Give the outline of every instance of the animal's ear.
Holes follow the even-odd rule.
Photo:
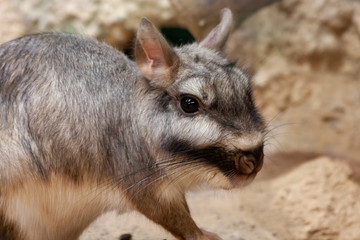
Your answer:
[[[200,42],[200,46],[213,49],[221,50],[224,46],[229,35],[232,29],[233,22],[233,18],[231,10],[227,8],[226,8],[222,10],[221,16],[221,20],[219,24]]]
[[[135,56],[137,65],[144,77],[148,79],[155,85],[161,87],[166,87],[174,81],[174,73],[176,73],[178,67],[178,63],[179,59],[175,52],[162,35],[150,21],[146,18],[142,18],[137,32],[137,36],[135,46]]]

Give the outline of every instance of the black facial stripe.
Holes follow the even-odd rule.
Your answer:
[[[230,161],[228,155],[225,151],[220,148],[212,147],[208,147],[210,148],[205,148],[203,149],[190,151],[190,152],[185,155],[189,155],[189,159],[194,160],[201,160],[201,161],[214,167],[216,167],[226,175],[228,175],[233,172],[235,171],[235,166],[234,161]]]
[[[226,175],[232,174],[235,170],[235,162],[230,160],[230,155],[226,153],[224,149],[217,147],[210,147],[199,149],[192,147],[190,143],[184,140],[180,140],[175,137],[171,137],[163,144],[162,148],[172,154],[176,156],[185,156],[188,161],[196,163],[200,161],[205,164],[208,164],[214,167],[216,167]]]
[[[192,150],[194,150],[193,149],[189,143],[183,140],[181,140],[175,137],[169,137],[162,145],[162,149],[168,152],[173,153],[176,155],[179,155],[184,152],[188,152]]]

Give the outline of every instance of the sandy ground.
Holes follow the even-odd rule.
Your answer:
[[[357,213],[360,212],[360,205],[356,199],[360,198],[360,185],[351,179],[351,169],[343,162],[325,157],[321,157],[309,160],[289,158],[267,160],[263,170],[256,180],[247,188],[230,191],[209,191],[189,194],[187,197],[193,217],[199,226],[209,231],[215,232],[225,240],[264,240],[287,239],[310,239],[314,240],[323,239],[347,239],[360,239],[360,218]],[[103,216],[93,223],[82,236],[80,240],[112,240],[119,239],[120,234],[131,233],[134,240],[144,240],[175,239],[170,235],[138,213],[125,214],[118,216],[113,212]]]
[[[205,192],[193,194],[189,194],[188,200],[192,213],[194,219],[200,227],[209,231],[215,232],[224,239],[234,240],[247,239],[260,239],[269,240],[276,239],[276,233],[257,227],[257,222],[252,218],[253,210],[246,208],[242,200],[242,195],[246,195],[250,189],[245,190],[228,192],[221,191],[213,192]],[[146,239],[150,240],[169,239],[176,239],[154,224],[139,214],[135,213],[124,214],[119,216],[114,213],[110,213],[103,216],[90,226],[88,230],[82,235],[81,240],[112,240],[119,239],[119,236],[126,233],[131,233],[135,240]]]

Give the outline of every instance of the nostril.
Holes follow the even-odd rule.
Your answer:
[[[249,151],[241,152],[240,154],[235,161],[235,166],[236,170],[243,174],[247,174],[256,173],[260,171],[263,165],[263,161],[264,155],[263,150],[263,146],[261,146],[251,151]]]
[[[244,174],[248,174],[252,173],[255,169],[256,165],[256,159],[252,156],[254,155],[241,155],[235,162],[235,166],[237,170]]]

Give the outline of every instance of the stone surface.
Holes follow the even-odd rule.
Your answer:
[[[199,1],[175,0],[108,0],[104,1],[88,0],[50,0],[46,1],[38,0],[3,0],[6,4],[0,8],[4,10],[5,21],[2,23],[6,24],[18,22],[15,18],[19,18],[26,23],[26,33],[50,31],[59,31],[74,32],[89,35],[105,41],[114,46],[121,49],[130,47],[139,23],[141,17],[146,16],[157,26],[181,26],[189,29],[196,38],[200,39],[212,28],[219,23],[219,14],[222,8],[227,7],[232,8],[238,19],[243,18],[266,5],[280,0],[237,0],[215,1],[203,0]],[[11,38],[20,36],[24,33],[14,34],[9,34],[4,31],[4,36]],[[17,14],[10,14],[14,10]],[[8,23],[6,18],[10,18]]]
[[[238,59],[254,71],[253,83],[259,105],[270,124],[269,142],[275,147],[268,150],[272,153],[326,154],[343,157],[359,161],[360,147],[360,110],[359,106],[360,98],[360,33],[359,28],[360,2],[347,0],[342,1],[332,0],[286,0],[274,5],[260,11],[247,20],[232,36],[226,49],[233,59]]]
[[[209,231],[215,232],[225,240],[237,240],[241,239],[254,240],[276,240],[273,233],[263,228],[254,221],[249,213],[239,203],[238,193],[232,194],[224,192],[202,192],[204,193],[190,194],[188,198],[193,217],[200,227]],[[80,240],[116,240],[121,235],[125,233],[131,233],[134,240],[158,240],[160,239],[175,240],[175,238],[158,226],[151,222],[141,215],[134,213],[118,215],[112,212],[101,217],[86,230],[80,238]]]
[[[0,25],[0,44],[4,42],[8,41],[23,35],[25,34],[26,27],[24,22],[16,8],[16,6],[12,0],[1,0],[0,7],[0,14],[1,18]]]
[[[219,20],[219,14],[223,8],[227,7],[231,9],[234,14],[234,22],[236,26],[239,23],[254,12],[268,5],[280,0],[213,0],[199,0],[195,1],[191,0],[170,0],[173,8],[176,13],[175,16],[176,23],[183,26],[189,30],[193,35],[197,39],[202,39],[212,28],[218,24]]]
[[[360,203],[358,200],[360,196],[360,186],[350,179],[351,171],[349,167],[344,163],[323,157],[314,160],[299,167],[295,170],[278,179],[273,180],[271,187],[276,191],[275,195],[270,205],[272,209],[278,209],[287,220],[283,222],[284,226],[292,235],[292,239],[296,240],[315,239],[319,240],[324,239],[359,239],[360,235],[360,215],[355,213],[360,211]]]
[[[344,160],[334,159],[327,157],[320,157],[310,160],[299,162],[292,168],[287,167],[287,171],[283,171],[285,167],[291,159],[267,161],[262,176],[251,186],[247,189],[246,194],[240,196],[240,201],[244,206],[252,215],[254,220],[260,228],[265,229],[275,234],[277,239],[310,240],[335,240],[339,239],[358,240],[360,236],[360,217],[357,213],[360,209],[360,204],[358,200],[360,196],[360,189],[359,182],[353,181],[352,170]]]
[[[56,31],[60,31],[75,32],[92,36],[103,40],[116,47],[123,48],[128,46],[133,38],[141,17],[146,16],[151,19],[157,24],[170,22],[173,17],[173,13],[168,0],[149,1],[145,0],[139,0],[135,1],[127,0],[108,0],[104,1],[86,0],[80,0],[76,1],[68,0],[51,0],[47,1],[37,0],[14,0],[18,7],[20,15],[25,19],[31,32]]]

